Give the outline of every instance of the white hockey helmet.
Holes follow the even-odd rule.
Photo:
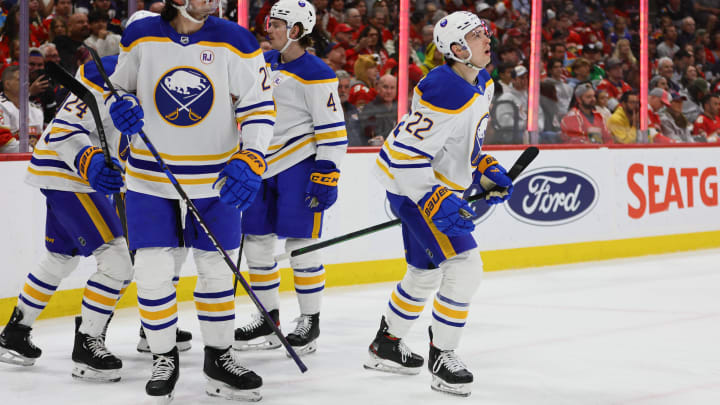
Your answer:
[[[485,29],[486,36],[490,36],[486,25],[478,16],[473,13],[465,11],[458,11],[449,15],[437,22],[434,28],[434,41],[438,49],[445,57],[465,64],[474,68],[479,69],[479,67],[473,65],[469,62],[472,57],[472,53],[464,37],[469,33],[481,25]],[[470,54],[467,59],[460,59],[452,52],[451,45],[458,44],[464,50],[468,50]]]
[[[316,23],[316,11],[314,6],[307,0],[280,0],[271,7],[269,18],[282,20],[286,22],[288,39],[290,39],[289,35],[291,30],[296,24],[300,24],[303,30],[301,35],[298,39],[311,33]]]

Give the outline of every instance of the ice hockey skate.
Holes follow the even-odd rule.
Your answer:
[[[466,397],[471,395],[471,386],[473,382],[473,375],[457,356],[453,350],[441,350],[435,347],[432,342],[432,329],[429,327],[430,341],[430,346],[428,367],[432,375],[432,379],[431,388],[436,391],[448,393],[454,395]]]
[[[176,346],[179,352],[184,352],[190,350],[192,346],[191,342],[192,338],[192,333],[178,328],[176,330]],[[136,349],[138,352],[145,353],[150,353],[151,351],[145,335],[144,329],[141,325],[139,333],[140,339],[138,342]]]
[[[393,336],[387,332],[388,326],[383,315],[381,319],[380,327],[375,338],[369,347],[369,357],[363,368],[398,374],[413,375],[419,374],[424,363],[424,359],[419,355],[411,352],[401,339]]]
[[[271,327],[267,324],[262,316],[258,313],[255,313],[251,322],[235,330],[235,341],[233,348],[240,351],[263,350],[268,350],[280,347],[281,343],[279,337],[275,335]],[[268,312],[270,316],[278,327],[280,326],[279,319],[279,311],[276,309]]]
[[[145,388],[147,395],[155,397],[157,405],[162,405],[169,404],[173,398],[175,385],[179,377],[179,356],[177,346],[170,351],[164,354],[153,354],[153,365],[151,378],[147,383]]]
[[[319,324],[319,313],[309,315],[303,314],[294,320],[297,324],[295,330],[286,336],[288,342],[295,350],[299,356],[306,355],[315,352],[317,349],[317,339],[320,333]],[[289,353],[285,354],[290,357]]]
[[[6,363],[25,366],[29,366],[34,364],[36,359],[40,357],[42,353],[41,349],[34,345],[30,338],[32,328],[19,323],[23,318],[23,312],[16,306],[10,320],[0,335],[0,361]]]
[[[206,346],[205,349],[205,357],[203,370],[207,380],[206,391],[207,395],[233,400],[241,400],[255,402],[262,399],[259,389],[262,385],[262,379],[252,371],[244,367],[237,363],[233,356],[233,352],[230,348],[224,349],[218,349]]]
[[[76,378],[90,381],[103,382],[116,382],[120,380],[120,370],[122,367],[122,361],[109,352],[105,346],[104,339],[102,335],[95,337],[76,331],[72,358],[74,365],[72,372],[72,376]]]

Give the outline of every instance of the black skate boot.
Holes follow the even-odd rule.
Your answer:
[[[11,364],[27,366],[33,365],[36,359],[40,357],[42,353],[41,349],[34,345],[30,338],[32,328],[19,323],[23,318],[23,312],[17,307],[15,307],[10,320],[0,335],[0,361]]]
[[[434,390],[460,396],[466,397],[471,394],[471,387],[473,380],[472,374],[457,356],[453,350],[441,350],[435,347],[432,342],[433,335],[431,327],[429,328],[430,340],[430,346],[428,367],[433,377],[432,378],[431,388]]]
[[[191,342],[192,338],[192,333],[188,331],[182,330],[178,327],[176,330],[176,345],[179,352],[182,352],[190,350],[192,346]],[[137,345],[136,350],[142,353],[150,353],[151,351],[145,335],[144,329],[141,325],[139,333],[140,339]]]
[[[206,346],[203,371],[208,381],[206,387],[206,393],[211,396],[215,396],[233,400],[241,400],[255,402],[262,399],[259,389],[262,385],[262,379],[252,371],[238,364],[232,355],[234,351],[230,348],[224,349],[218,349]]]
[[[388,326],[383,315],[381,319],[380,327],[375,338],[369,347],[369,358],[363,366],[367,369],[372,369],[387,372],[400,374],[413,375],[419,374],[424,363],[424,359],[419,355],[411,352],[401,339],[393,336],[387,332]]]
[[[103,336],[93,337],[78,331],[75,335],[75,340],[72,354],[72,358],[74,365],[72,372],[73,377],[90,381],[107,382],[116,382],[121,379],[119,371],[122,367],[122,361],[109,352],[105,346]]]
[[[310,315],[304,314],[294,320],[297,324],[295,330],[286,336],[288,342],[296,351],[299,356],[309,354],[315,352],[317,349],[317,339],[320,333],[319,324],[319,313]],[[286,353],[288,357],[290,357],[289,353]]]
[[[280,340],[274,333],[271,327],[267,324],[262,316],[258,313],[253,315],[253,320],[249,323],[235,330],[235,339],[234,348],[241,351],[258,350],[268,350],[278,348],[281,344]],[[275,309],[268,312],[278,328],[280,327],[279,316],[279,310]]]
[[[157,404],[169,403],[172,400],[176,383],[179,377],[179,356],[177,346],[168,352],[163,354],[153,354],[153,365],[151,378],[147,383],[145,388],[147,395],[157,398]]]

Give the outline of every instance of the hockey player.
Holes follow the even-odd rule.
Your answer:
[[[432,377],[431,388],[463,396],[469,395],[473,377],[455,353],[468,313],[469,305],[481,279],[482,263],[476,243],[472,235],[474,224],[469,218],[473,213],[469,205],[457,195],[476,182],[486,191],[497,184],[506,188],[489,198],[488,203],[499,203],[509,198],[513,185],[502,166],[490,155],[482,154],[481,148],[488,121],[488,114],[494,90],[492,78],[484,68],[490,61],[490,35],[484,23],[474,13],[456,12],[437,22],[434,31],[434,41],[447,63],[431,71],[415,88],[411,110],[394,129],[381,150],[374,169],[376,176],[387,190],[387,196],[394,211],[402,221],[402,232],[408,269],[403,279],[392,292],[385,316],[381,318],[380,327],[369,349],[370,358],[365,364],[366,368],[405,374],[417,374],[425,361],[421,356],[411,352],[402,340],[421,313],[430,294],[435,292],[428,364]]]
[[[277,121],[266,159],[268,168],[263,176],[262,189],[258,197],[243,215],[242,227],[245,234],[244,252],[248,260],[251,287],[279,326],[278,290],[280,283],[280,272],[273,256],[275,243],[278,238],[286,238],[285,246],[287,250],[296,249],[321,236],[324,213],[337,200],[337,186],[340,174],[338,167],[347,149],[347,139],[343,112],[338,93],[338,81],[334,72],[319,58],[306,52],[305,48],[311,44],[310,36],[316,21],[315,8],[307,0],[280,0],[272,6],[266,25],[267,34],[273,50],[264,53],[269,75],[267,83],[272,83],[274,96],[277,106]],[[325,271],[318,253],[311,253],[290,259],[300,311],[295,330],[286,337],[300,355],[315,352],[319,333],[319,316],[325,280]],[[235,330],[236,349],[272,349],[280,346],[280,342],[258,313],[253,322]]]
[[[77,378],[98,381],[119,381],[122,361],[107,350],[104,339],[104,328],[112,314],[124,284],[132,275],[132,265],[120,222],[112,201],[106,195],[118,192],[123,185],[119,162],[113,158],[114,168],[105,163],[93,117],[85,103],[77,97],[70,94],[54,119],[38,140],[28,168],[26,183],[39,188],[46,198],[46,252],[37,268],[28,274],[11,318],[0,336],[0,361],[31,366],[41,354],[41,350],[31,342],[30,333],[34,321],[46,306],[62,279],[76,268],[82,256],[94,256],[97,262],[97,270],[88,280],[83,295],[80,321],[76,328],[72,359],[74,363],[72,375]],[[91,62],[79,69],[78,78],[93,89],[98,103],[103,104],[102,79]],[[109,143],[114,146],[120,141],[119,132],[108,131]],[[105,108],[107,128],[114,128]],[[106,67],[113,69],[114,61]]]
[[[115,86],[128,93],[111,103],[110,112],[115,126],[124,134],[133,134],[143,127],[148,136],[224,248],[236,255],[240,240],[239,215],[254,199],[266,167],[264,158],[272,133],[275,110],[264,61],[257,42],[249,32],[236,24],[210,16],[217,8],[218,0],[166,0],[161,16],[146,18],[129,26],[124,33],[117,67],[111,78]],[[171,398],[179,375],[179,358],[175,340],[177,316],[176,296],[173,284],[175,252],[185,246],[192,249],[199,276],[194,296],[205,349],[204,373],[208,380],[205,391],[210,395],[234,399],[260,400],[261,378],[236,362],[232,355],[234,312],[232,274],[195,218],[185,212],[178,195],[140,137],[133,137],[125,176],[129,185],[126,200],[130,249],[136,250],[135,275],[141,320],[153,358],[152,374],[146,386],[146,393],[164,402]],[[240,118],[243,142],[240,147],[236,117]]]

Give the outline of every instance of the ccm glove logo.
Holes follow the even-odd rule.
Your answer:
[[[339,181],[340,173],[336,172],[324,174],[325,173],[312,172],[310,178],[311,182],[328,186],[336,187]]]
[[[444,186],[442,187],[438,187],[436,190],[425,203],[423,207],[423,212],[426,217],[431,218],[433,217],[439,208],[443,200],[447,198],[451,195],[451,191]]]

